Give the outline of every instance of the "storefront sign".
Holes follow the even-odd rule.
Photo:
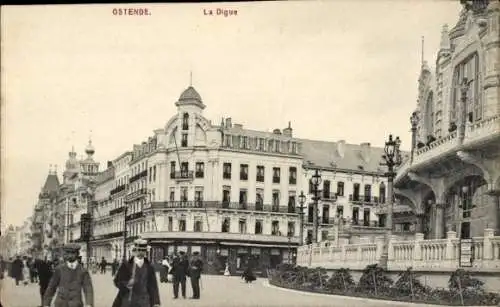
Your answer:
[[[461,239],[460,242],[460,266],[463,267],[471,267],[472,265],[472,240],[470,239]]]

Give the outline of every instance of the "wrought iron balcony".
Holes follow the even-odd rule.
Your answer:
[[[322,195],[320,195],[323,200],[330,200],[335,201],[337,199],[337,195],[336,193],[324,192],[322,193],[320,194]]]
[[[114,195],[121,192],[126,190],[128,186],[128,184],[124,184],[124,185],[119,186],[111,190],[110,195]]]
[[[120,208],[116,208],[109,211],[109,215],[112,216],[110,215],[115,215],[121,213],[125,211],[125,207],[118,207]]]
[[[147,177],[148,172],[146,171],[148,170],[145,170],[133,176],[129,179],[129,183],[132,183],[144,177]]]
[[[144,217],[144,213],[141,211],[137,212],[128,214],[127,215],[125,220],[128,221],[138,219]]]
[[[194,172],[192,171],[181,171],[170,174],[173,175],[171,178],[176,180],[177,181],[186,181],[193,180],[194,176]]]
[[[240,210],[251,211],[257,211],[283,213],[289,213],[298,214],[295,212],[288,212],[288,206],[279,206],[265,205],[261,203],[253,204],[255,203],[224,202],[226,201],[208,201],[196,200],[194,201],[178,201],[158,202],[154,202],[150,205],[152,209],[166,209],[187,208],[214,209]]]
[[[148,192],[146,188],[142,188],[140,189],[135,191],[128,194],[125,198],[125,202],[130,202],[141,197],[147,196]]]

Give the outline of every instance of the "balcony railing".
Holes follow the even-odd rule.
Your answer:
[[[257,175],[256,177],[256,181],[259,182],[264,182],[264,176],[262,175]]]
[[[373,204],[378,204],[379,202],[379,197],[368,195],[358,195],[350,194],[349,197],[349,201],[362,203]]]
[[[125,211],[125,207],[118,207],[120,208],[116,208],[109,211],[109,214],[110,216],[115,215],[121,213]]]
[[[102,240],[114,238],[121,237],[123,237],[123,231],[120,231],[116,232],[108,233],[100,235],[96,235],[94,236],[92,241]]]
[[[127,214],[126,219],[126,221],[134,220],[139,218],[144,217],[144,213],[141,211],[133,213],[130,214]]]
[[[110,195],[114,195],[121,192],[126,190],[128,186],[128,184],[123,184],[125,185],[118,186],[110,191]]]
[[[179,181],[188,180],[192,180],[194,177],[194,172],[192,171],[181,171],[170,174],[174,176],[171,176],[171,178]]]
[[[258,204],[250,203],[229,202],[219,201],[170,201],[166,202],[154,202],[150,205],[152,209],[165,209],[188,208],[214,209],[241,210],[271,212],[281,213],[288,214],[288,206],[275,206],[257,203]],[[289,213],[292,214],[299,214],[297,213]]]
[[[147,170],[145,170],[133,176],[129,179],[129,183],[132,183],[142,178],[147,176]]]
[[[335,200],[337,199],[337,195],[336,193],[324,192],[322,193],[320,194],[322,195],[320,195],[322,199],[327,200]]]
[[[195,174],[195,178],[204,178],[204,172],[202,171],[196,171]]]
[[[135,191],[128,194],[125,198],[125,202],[130,202],[136,199],[144,196],[147,195],[148,192],[146,188],[142,188],[140,189]]]
[[[468,143],[480,140],[494,135],[498,135],[500,132],[500,114],[496,115],[488,118],[468,125],[465,135],[464,143]]]

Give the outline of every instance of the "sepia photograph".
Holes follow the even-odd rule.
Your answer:
[[[500,0],[300,0],[292,1],[1,5],[1,162],[0,307],[71,307],[258,306],[267,307],[500,306]]]

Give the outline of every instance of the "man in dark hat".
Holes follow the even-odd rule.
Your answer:
[[[184,252],[180,251],[173,259],[172,267],[170,272],[173,277],[173,285],[174,299],[178,299],[179,285],[181,286],[181,293],[184,299],[186,296],[186,276],[188,275],[189,265],[188,261]]]
[[[34,263],[36,269],[38,274],[38,280],[41,299],[42,305],[43,307],[43,300],[44,294],[47,288],[53,274],[51,266],[47,259],[43,259],[42,260],[41,255],[38,255]]]
[[[124,261],[119,268],[117,273],[114,278],[114,283],[119,291],[113,303],[112,307],[156,307],[160,305],[159,291],[154,267],[151,265],[146,257],[147,247],[147,241],[139,239],[134,242],[134,256],[128,261]]]
[[[191,284],[193,293],[193,295],[192,299],[200,299],[200,284],[201,274],[203,270],[203,262],[199,254],[200,253],[196,251],[194,252],[193,253],[193,257],[191,261],[190,267],[189,274],[191,280]]]
[[[94,295],[92,283],[90,275],[88,272],[78,261],[80,246],[76,244],[68,244],[63,247],[64,257],[64,262],[57,267],[55,269],[44,295],[43,302],[43,306],[51,306],[53,297],[57,290],[57,294],[54,305],[56,307],[79,306],[83,306],[82,295],[82,289],[84,294],[86,306],[90,307],[94,307]]]

